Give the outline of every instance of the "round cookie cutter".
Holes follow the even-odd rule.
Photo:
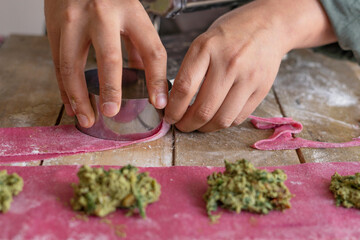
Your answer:
[[[148,137],[158,132],[162,124],[163,115],[163,110],[157,109],[150,103],[146,85],[145,74],[143,70],[127,68],[123,68],[122,79],[122,96],[121,107],[119,113],[113,117],[107,117],[102,114],[100,110],[99,88],[98,71],[95,69],[85,71],[85,77],[89,94],[89,98],[95,114],[95,122],[93,126],[89,128],[81,127],[75,116],[75,123],[77,128],[82,132],[88,135],[99,138],[104,139],[122,141],[132,141]],[[171,84],[168,80],[169,92],[171,88]]]

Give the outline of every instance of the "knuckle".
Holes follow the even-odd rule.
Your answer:
[[[173,85],[173,87],[172,91],[176,92],[178,94],[183,95],[187,95],[190,91],[191,87],[190,84],[186,83],[184,83],[184,81]]]
[[[239,71],[241,64],[241,53],[237,52],[230,57],[229,58],[227,66],[226,72],[230,73],[237,72]]]
[[[63,15],[64,13],[64,19],[66,23],[72,23],[77,21],[79,17],[79,14],[77,9],[71,7],[67,7],[64,12]]]
[[[173,90],[182,95],[186,95],[190,93],[191,89],[191,85],[192,81],[189,75],[185,73],[184,73],[176,79],[174,84],[173,86]]]
[[[233,119],[232,119],[228,117],[222,117],[220,118],[215,121],[216,125],[219,128],[217,129],[222,129],[227,128],[231,126],[233,122]]]
[[[241,114],[234,120],[233,124],[235,125],[239,125],[245,121],[247,117]]]
[[[150,59],[152,59],[152,61],[166,61],[167,59],[167,53],[163,45],[161,44],[157,44],[150,50],[149,55]]]
[[[66,78],[70,76],[74,73],[74,69],[73,65],[69,62],[68,61],[64,61],[60,63],[59,70],[56,71],[59,71],[61,76],[64,78]]]
[[[206,106],[204,106],[200,108],[195,112],[194,117],[196,119],[201,122],[208,122],[213,116],[214,111],[212,107]]]
[[[70,103],[73,109],[73,110],[76,114],[80,112],[82,112],[82,110],[86,104],[87,104],[89,100],[85,98],[82,98],[78,96],[73,95],[70,100]]]
[[[121,88],[118,87],[111,84],[104,84],[104,86],[100,87],[100,94],[105,101],[107,100],[112,101],[118,101],[121,97]]]
[[[155,90],[155,89],[160,91],[166,88],[167,86],[167,84],[166,79],[156,79],[149,81],[149,83],[148,84],[150,89]]]
[[[113,67],[112,66],[120,64],[122,60],[122,57],[118,49],[110,48],[108,48],[102,51],[101,52],[99,57],[102,59],[104,65]]]
[[[237,87],[242,88],[247,88],[251,91],[254,91],[256,87],[260,84],[265,85],[262,83],[258,82],[259,80],[256,75],[257,75],[256,71],[252,70],[248,70],[250,71],[246,71],[242,72],[243,75],[239,78],[236,81],[236,83]]]
[[[203,52],[204,51],[209,52],[215,47],[217,40],[217,38],[208,34],[204,33],[194,40],[194,42],[191,47],[199,52]]]
[[[102,16],[108,7],[106,3],[106,1],[100,0],[94,0],[87,6],[89,6],[89,10],[97,16]]]

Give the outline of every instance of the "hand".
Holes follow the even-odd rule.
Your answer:
[[[318,0],[305,0],[300,2],[289,0],[259,0],[239,8],[219,18],[206,32],[195,39],[185,57],[174,83],[165,113],[165,120],[170,123],[176,123],[176,127],[180,130],[186,132],[197,130],[205,132],[217,130],[241,123],[249,116],[266,96],[272,85],[278,71],[281,60],[285,53],[294,48],[301,47],[307,47],[330,42],[336,39],[329,22]],[[199,88],[198,94],[194,103],[188,108],[190,102]]]
[[[146,76],[150,100],[156,108],[164,108],[167,103],[166,58],[166,52],[147,14],[138,0],[102,0],[84,0],[80,1],[66,0],[45,0],[45,14],[48,34],[60,92],[67,114],[71,116],[76,115],[82,127],[91,127],[94,122],[94,113],[89,100],[84,74],[84,69],[90,44],[92,43],[96,52],[100,86],[100,102],[103,114],[109,117],[116,115],[120,108],[121,102],[122,57],[120,40],[122,35],[126,46],[130,49],[129,56],[130,64],[144,68]]]

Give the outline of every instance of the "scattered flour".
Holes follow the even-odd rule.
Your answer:
[[[290,181],[291,184],[296,185],[302,185],[303,183],[299,181]]]
[[[31,196],[25,196],[27,195],[23,193],[16,196],[16,201],[13,201],[10,211],[13,213],[19,214],[23,214],[34,208],[41,206],[42,202],[32,198]]]
[[[18,162],[10,164],[12,166],[27,166],[27,162]]]
[[[355,89],[351,89],[351,87],[343,83],[342,80],[344,78],[343,73],[332,68],[332,65],[320,62],[323,60],[312,57],[310,58],[298,52],[296,53],[291,53],[282,66],[279,76],[281,82],[280,86],[287,86],[289,91],[296,90],[297,98],[311,101],[315,100],[319,104],[334,107],[346,107],[356,105],[358,102],[358,94]],[[299,93],[298,89],[304,89],[304,93]]]

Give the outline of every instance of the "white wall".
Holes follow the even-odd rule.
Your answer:
[[[5,36],[12,34],[25,34],[40,35],[44,34],[45,30],[45,22],[44,17],[43,4],[44,0],[0,0],[0,35]]]

